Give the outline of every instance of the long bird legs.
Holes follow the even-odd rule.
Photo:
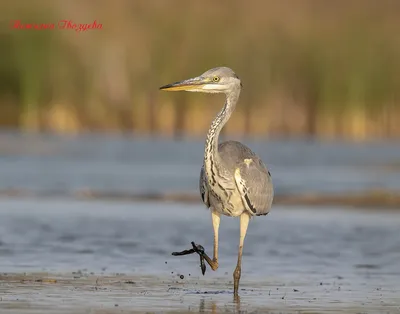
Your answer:
[[[213,254],[213,258],[211,261],[207,255],[204,256],[208,264],[209,264],[213,271],[216,271],[218,268],[218,241],[219,233],[220,217],[220,213],[217,212],[213,210],[211,210],[212,221],[214,233],[214,241]]]
[[[250,218],[249,214],[245,212],[243,212],[240,217],[240,230],[239,249],[238,256],[237,265],[233,274],[234,282],[234,295],[237,296],[238,294],[239,281],[241,276],[241,268],[242,256],[244,241],[246,235],[249,222]]]
[[[249,214],[247,212],[243,212],[240,216],[240,230],[239,247],[237,265],[233,273],[234,283],[234,295],[238,295],[239,282],[241,275],[241,271],[242,255],[243,251],[244,241],[247,231],[250,218]],[[205,253],[204,257],[207,262],[214,271],[218,268],[218,240],[220,220],[220,214],[212,209],[211,213],[214,232],[214,245],[213,260],[211,260]]]
[[[207,262],[214,271],[218,268],[218,239],[220,220],[220,214],[212,210],[212,220],[214,232],[214,244],[213,259],[210,258],[204,251],[203,247],[192,242],[193,249],[187,250],[180,252],[175,252],[171,254],[177,256],[191,254],[196,252],[200,255],[201,265],[202,271],[204,276],[205,271],[205,267],[203,264],[203,258]],[[249,214],[247,212],[243,212],[240,216],[240,230],[239,247],[237,265],[233,273],[234,283],[234,295],[238,296],[239,283],[241,275],[241,266],[244,241],[247,231],[250,218]]]
[[[238,294],[239,283],[241,275],[241,269],[242,257],[244,242],[248,227],[250,218],[249,214],[247,212],[243,212],[240,216],[240,230],[239,247],[237,265],[233,273],[234,283],[234,295],[237,296]],[[212,219],[214,231],[214,257],[212,261],[205,253],[204,257],[207,262],[214,271],[218,268],[218,235],[220,220],[220,214],[212,210]]]
[[[200,245],[196,245],[193,241],[192,244],[193,248],[189,250],[185,250],[181,252],[173,252],[172,255],[177,256],[186,255],[191,254],[196,252],[200,255],[201,267],[204,276],[206,269],[204,264],[203,266],[203,258],[207,262],[214,272],[218,269],[218,240],[220,220],[220,214],[212,209],[211,208],[212,224],[213,224],[214,236],[213,259],[212,259],[204,252],[204,248]]]

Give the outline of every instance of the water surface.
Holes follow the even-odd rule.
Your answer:
[[[370,211],[356,211],[343,207],[287,207],[274,205],[268,217],[258,217],[252,221],[245,242],[242,272],[240,303],[232,301],[232,273],[236,263],[239,234],[239,220],[224,217],[220,229],[220,249],[219,268],[215,273],[208,268],[206,276],[201,276],[198,256],[172,257],[171,252],[190,248],[191,241],[201,244],[211,253],[213,236],[210,215],[201,203],[191,204],[162,202],[82,201],[74,197],[74,192],[88,190],[109,193],[197,193],[199,168],[202,162],[203,140],[172,141],[163,139],[92,135],[70,137],[0,133],[0,309],[2,313],[86,313],[89,308],[96,313],[116,313],[137,311],[256,312],[287,312],[291,311],[324,312],[343,310],[353,313],[399,312],[400,270],[400,215],[374,208]],[[299,141],[244,141],[270,166],[277,194],[338,193],[376,189],[400,190],[400,173],[389,165],[400,162],[400,144],[387,142],[358,144],[339,142],[324,143]],[[20,198],[15,191],[31,191],[35,197]],[[57,278],[57,283],[46,283],[39,278]]]
[[[205,277],[201,276],[198,256],[172,257],[170,252],[190,248],[190,240],[204,245],[208,253],[212,252],[212,230],[209,212],[200,205],[186,205],[175,203],[139,202],[135,203],[90,201],[84,202],[65,199],[53,200],[0,200],[0,268],[3,273],[46,272],[65,279],[98,277],[105,282],[107,301],[101,301],[101,293],[93,293],[95,279],[87,279],[88,282],[56,286],[41,284],[33,290],[11,284],[2,288],[8,300],[22,291],[26,293],[17,299],[28,298],[32,304],[42,304],[43,308],[50,306],[46,298],[38,300],[32,293],[36,289],[70,296],[80,309],[92,304],[113,307],[115,302],[128,309],[165,310],[166,299],[170,310],[199,310],[202,301],[209,310],[213,306],[220,308],[237,306],[232,300],[232,273],[236,262],[239,230],[237,219],[223,218],[220,229],[220,268],[214,273],[209,267]],[[241,300],[246,309],[271,308],[350,308],[395,310],[400,300],[400,236],[400,215],[395,213],[353,211],[336,208],[309,209],[305,208],[290,209],[276,205],[270,215],[252,220],[245,242],[242,273]],[[101,277],[117,274],[116,285],[106,286],[111,283]],[[123,283],[130,280],[137,283],[131,286]]]
[[[198,193],[198,178],[202,161],[204,141],[193,139],[178,141],[163,139],[114,136],[86,135],[74,137],[47,135],[30,135],[14,133],[0,133],[0,191],[7,189],[37,191],[49,194],[69,194],[86,189],[109,193],[159,193],[180,192]],[[323,142],[302,140],[282,141],[272,141],[239,139],[261,156],[270,169],[277,194],[326,193],[336,193],[379,189],[400,190],[400,171],[385,167],[391,164],[400,164],[400,144],[393,142],[351,143],[343,142]]]

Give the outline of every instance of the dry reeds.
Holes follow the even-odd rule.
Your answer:
[[[222,96],[162,93],[157,90],[160,85],[199,74],[214,66],[225,65],[233,68],[243,81],[244,87],[238,108],[224,132],[260,136],[316,136],[325,138],[342,137],[356,139],[365,139],[373,137],[400,137],[400,97],[400,1],[247,1],[231,0],[194,2],[181,0],[165,1],[130,0],[108,1],[60,1],[15,2],[0,5],[0,17],[6,29],[1,35],[0,66],[0,123],[4,126],[13,126],[31,130],[49,130],[61,132],[78,132],[83,130],[126,131],[148,134],[162,133],[172,136],[180,134],[204,135],[211,120],[223,102]],[[102,23],[102,29],[77,32],[70,29],[57,29],[57,22],[65,19],[78,23]],[[9,22],[17,19],[24,23],[55,23],[55,30],[33,30],[9,28]]]

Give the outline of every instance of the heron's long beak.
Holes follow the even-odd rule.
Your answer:
[[[211,81],[207,78],[200,77],[197,77],[193,78],[174,83],[166,85],[160,87],[160,90],[173,91],[180,91],[184,90],[184,91],[201,88],[204,85],[210,82]]]

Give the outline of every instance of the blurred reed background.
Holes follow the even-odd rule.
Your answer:
[[[375,138],[391,138],[400,136],[400,1],[359,0],[349,1],[241,1],[237,0],[207,1],[167,1],[130,0],[104,1],[16,1],[0,3],[0,126],[4,128],[75,133],[86,131],[119,132],[132,132],[138,134],[203,136],[211,121],[223,102],[222,96],[194,95],[187,93],[170,94],[158,91],[158,87],[164,84],[198,75],[210,68],[223,65],[233,68],[242,80],[244,87],[237,111],[225,129],[224,133],[262,137],[284,137],[313,136],[321,138],[344,138],[360,140]],[[70,29],[57,29],[57,23],[65,19],[78,23],[102,23],[102,29],[77,32]],[[16,19],[24,23],[54,23],[56,28],[52,30],[15,29],[11,27]]]

